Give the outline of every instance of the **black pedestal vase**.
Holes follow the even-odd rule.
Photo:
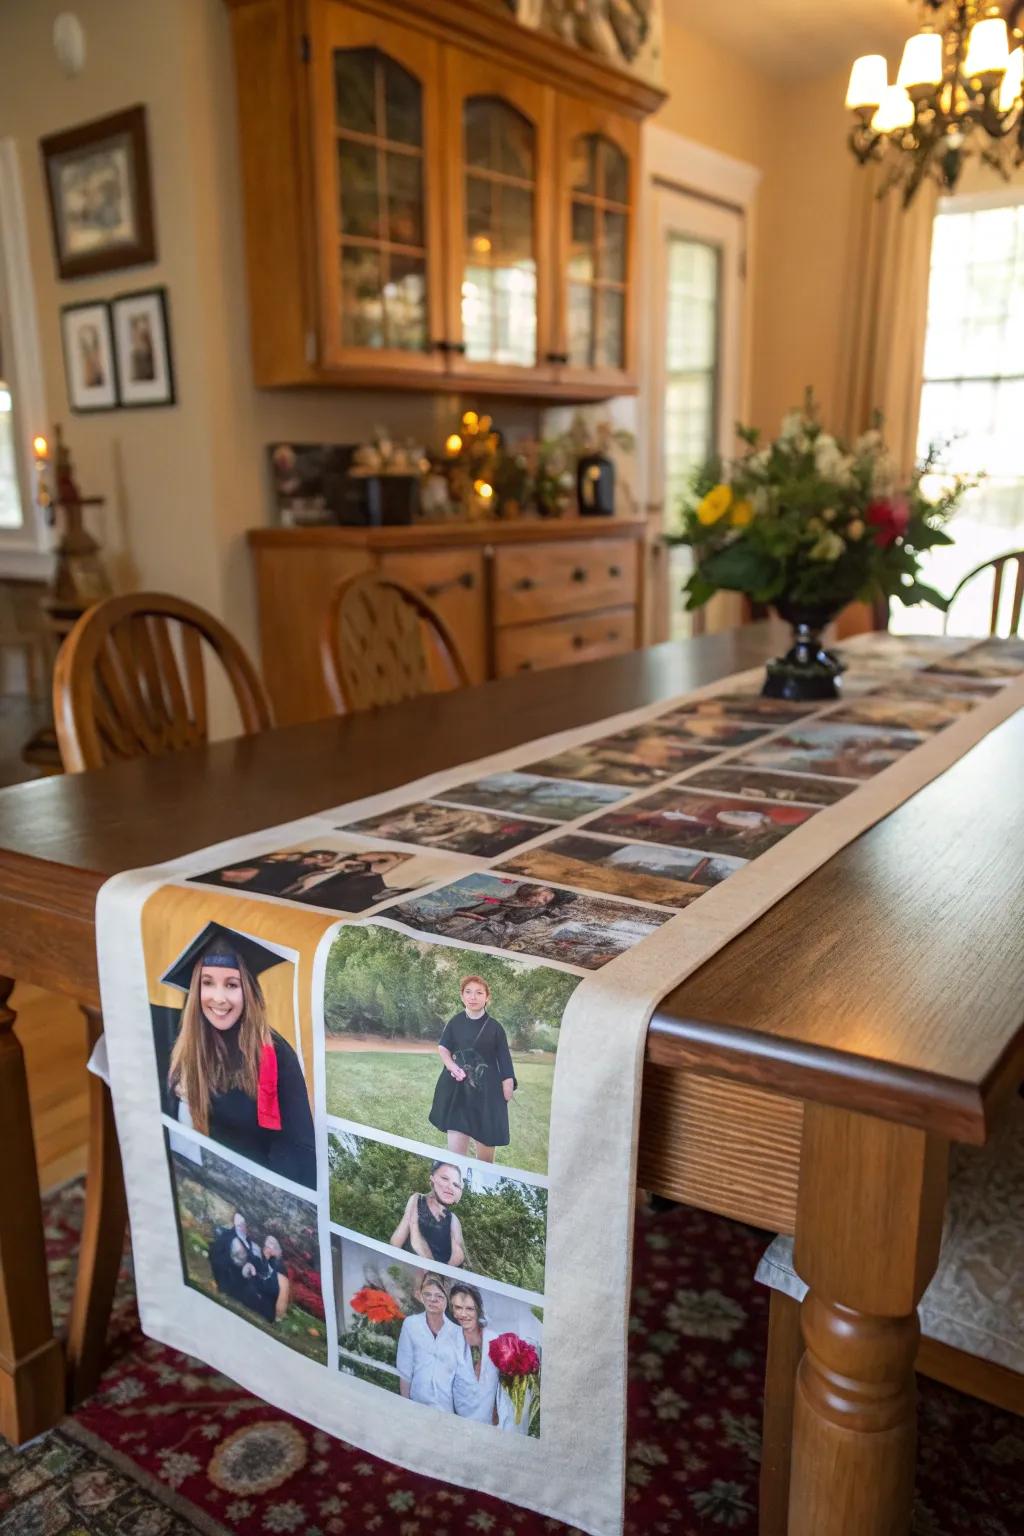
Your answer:
[[[793,642],[786,654],[768,663],[766,679],[761,693],[765,696],[796,701],[826,701],[840,697],[840,679],[845,666],[835,654],[825,649],[821,640],[821,633],[835,617],[841,605],[812,607],[780,600],[774,605],[779,616],[792,626]]]

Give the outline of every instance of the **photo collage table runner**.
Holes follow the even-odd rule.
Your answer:
[[[842,701],[809,705],[764,699],[754,672],[350,805],[107,882],[97,912],[101,982],[113,1094],[128,1188],[140,1309],[146,1332],[205,1360],[269,1401],[400,1465],[508,1499],[600,1536],[619,1532],[622,1523],[626,1325],[640,1073],[647,1022],[660,997],[851,839],[936,776],[1024,702],[1024,643],[872,637],[853,645]]]

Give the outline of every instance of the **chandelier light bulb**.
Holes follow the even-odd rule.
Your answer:
[[[890,134],[909,127],[914,123],[915,115],[913,103],[905,88],[899,85],[893,85],[887,87],[880,103],[872,118],[871,127],[877,134]]]
[[[990,15],[976,22],[970,32],[967,54],[963,68],[964,75],[969,79],[980,77],[1002,75],[1007,71],[1010,56],[1008,30],[1005,20],[1000,16]]]
[[[909,38],[905,44],[896,84],[904,88],[941,84],[943,77],[943,49],[941,36],[933,31],[925,30]]]
[[[1010,55],[1008,66],[1001,83],[997,110],[1002,114],[1010,112],[1021,96],[1024,88],[1024,47],[1018,46]]]
[[[888,87],[888,72],[886,59],[881,55],[874,54],[858,57],[852,66],[845,104],[848,109],[855,110],[878,107]]]

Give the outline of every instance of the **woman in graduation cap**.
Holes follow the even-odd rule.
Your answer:
[[[187,993],[177,1036],[171,1053],[168,1080],[170,1110],[174,1117],[252,1161],[306,1187],[316,1187],[316,1165],[313,1123],[305,1081],[294,1048],[270,1026],[259,973],[283,962],[283,958],[256,941],[211,923],[162,979]]]

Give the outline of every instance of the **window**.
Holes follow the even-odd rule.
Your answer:
[[[48,431],[36,319],[36,307],[17,155],[13,139],[0,139],[0,576],[48,577],[53,563],[47,552],[51,538],[37,500],[32,445],[34,436]]]
[[[948,528],[956,544],[930,552],[923,561],[921,578],[948,596],[966,574],[989,559],[1024,545],[1024,200],[986,208],[949,198],[935,219],[929,289],[924,374],[917,450],[923,455],[931,442],[945,443],[941,466],[951,472],[987,475],[985,481],[968,495]],[[950,612],[950,633],[987,634],[992,583],[981,578],[967,589]],[[928,606],[910,609],[893,604],[892,628],[901,632],[941,633],[943,615]]]
[[[692,474],[714,455],[717,441],[717,390],[719,279],[720,251],[716,246],[674,234],[668,236],[667,263],[665,414],[665,488],[666,528],[679,528],[682,502],[688,491]]]
[[[466,355],[470,360],[531,367],[537,361],[537,286],[534,218],[536,135],[533,124],[507,102],[491,97],[471,97],[464,104],[464,136],[466,222],[461,314]]]
[[[595,133],[578,137],[571,147],[571,247],[568,271],[569,360],[573,366],[622,368],[625,364],[625,313],[629,207],[629,165],[625,154],[608,139]]]

